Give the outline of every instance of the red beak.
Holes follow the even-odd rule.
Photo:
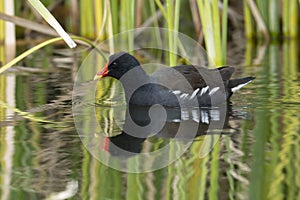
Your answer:
[[[100,148],[105,151],[108,152],[109,152],[110,140],[110,138],[108,137],[106,137],[102,140]]]
[[[98,72],[97,73],[94,78],[94,80],[104,77],[108,75],[108,62],[107,62],[102,70]]]

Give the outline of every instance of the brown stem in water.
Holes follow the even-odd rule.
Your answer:
[[[247,0],[247,2],[252,13],[255,20],[258,25],[259,30],[261,30],[267,42],[271,39],[270,38],[267,27],[266,26],[258,9],[254,1],[255,0]]]

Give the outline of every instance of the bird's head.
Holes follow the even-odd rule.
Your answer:
[[[102,70],[98,72],[97,73],[94,78],[94,80],[108,76],[118,79],[119,79],[127,72],[135,67],[139,66],[140,64],[135,57],[125,52],[120,52],[110,56],[109,59]]]

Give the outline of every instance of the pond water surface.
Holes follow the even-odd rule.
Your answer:
[[[126,110],[118,110],[118,101],[109,97],[110,93],[123,93],[114,87],[114,82],[109,80],[104,81],[100,88],[107,87],[108,93],[100,94],[96,102],[89,102],[83,105],[88,114],[89,110],[96,111],[96,121],[100,128],[95,131],[89,127],[86,121],[76,121],[77,130],[73,119],[81,113],[74,112],[74,106],[80,106],[81,99],[72,99],[74,79],[76,75],[76,70],[85,54],[75,55],[67,51],[47,48],[27,59],[21,64],[32,70],[26,70],[18,66],[1,76],[0,139],[0,199],[161,199],[300,199],[300,72],[298,44],[293,41],[289,41],[280,46],[273,44],[266,47],[247,45],[245,51],[240,52],[242,59],[232,56],[228,61],[238,65],[234,77],[256,76],[255,80],[236,93],[231,99],[231,104],[223,108],[197,110],[200,127],[195,138],[187,134],[175,139],[173,133],[178,131],[178,124],[176,120],[182,113],[176,109],[168,111],[169,123],[156,135],[150,135],[156,131],[150,128],[146,138],[136,139],[120,129],[126,124]],[[148,124],[147,110],[137,107],[132,110],[132,116],[142,125]],[[139,153],[154,152],[168,145],[167,153],[162,156],[139,158]],[[210,130],[207,125],[223,119],[221,130]],[[195,125],[195,119],[183,125],[184,133]],[[124,148],[132,153],[121,152],[111,144]],[[203,147],[207,142],[209,137],[208,151],[203,154]],[[90,135],[82,135],[78,128],[78,123],[83,130]],[[120,114],[118,119],[112,119]],[[13,106],[19,110],[12,110]]]

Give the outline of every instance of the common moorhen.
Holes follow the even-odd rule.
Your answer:
[[[126,100],[128,104],[150,106],[156,104],[169,107],[177,107],[188,104],[196,101],[198,106],[212,106],[223,103],[230,98],[233,93],[254,79],[256,77],[248,77],[229,80],[234,71],[234,67],[226,66],[214,69],[209,69],[204,67],[192,65],[183,65],[160,69],[150,75],[147,74],[141,66],[137,59],[133,56],[125,52],[120,52],[110,56],[108,61],[103,69],[97,73],[94,79],[96,79],[108,76],[118,79],[122,84],[124,88]]]

